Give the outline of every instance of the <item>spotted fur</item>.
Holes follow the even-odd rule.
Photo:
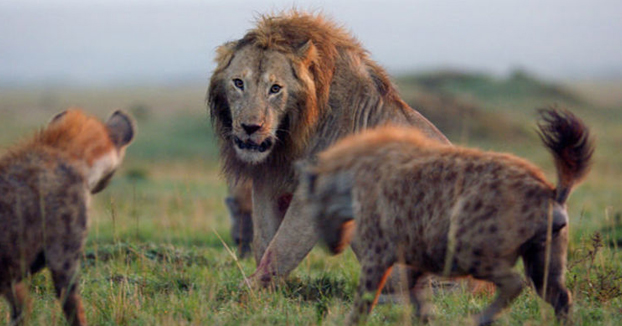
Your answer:
[[[56,292],[68,321],[72,325],[87,325],[78,289],[78,268],[87,229],[87,211],[91,194],[102,191],[123,159],[126,147],[134,136],[134,127],[131,117],[120,111],[114,112],[105,124],[79,110],[69,110],[55,116],[47,126],[33,137],[10,149],[0,159],[0,294],[6,298],[11,306],[11,316],[14,323],[20,323],[25,319],[24,308],[27,303],[25,286],[21,281],[26,275],[37,272],[46,266],[50,269]]]
[[[575,116],[566,111],[550,109],[543,111],[540,129],[545,146],[554,153],[560,181],[556,187],[547,181],[540,169],[523,159],[510,155],[449,146],[428,138],[416,130],[398,127],[384,127],[344,139],[320,155],[316,166],[308,168],[301,182],[305,183],[308,212],[316,222],[320,234],[332,252],[339,253],[348,241],[343,235],[353,231],[352,246],[359,248],[362,271],[350,324],[362,321],[371,309],[386,274],[395,263],[402,262],[410,266],[414,272],[411,281],[414,285],[426,274],[456,277],[468,275],[495,283],[498,297],[477,319],[478,324],[487,324],[521,292],[523,280],[513,269],[518,258],[522,257],[526,273],[540,294],[553,306],[558,317],[566,317],[571,303],[571,296],[564,284],[568,235],[568,219],[565,207],[565,201],[573,186],[584,177],[590,164],[593,146],[587,127]],[[424,300],[415,293],[414,299],[422,316],[427,310]],[[547,268],[545,256],[547,245],[551,250]]]

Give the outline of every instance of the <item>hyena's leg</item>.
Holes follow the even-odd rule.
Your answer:
[[[251,246],[253,239],[253,233],[252,214],[248,213],[242,213],[238,218],[238,224],[237,222],[238,230],[239,242],[237,243],[238,249],[238,256],[241,260],[247,257],[252,253]]]
[[[356,325],[364,323],[377,301],[385,282],[391,271],[393,263],[379,255],[376,257],[366,257],[361,262],[361,272],[352,310],[348,318],[347,325]]]
[[[424,274],[419,272],[412,271],[411,275],[411,279],[410,283],[414,285],[410,291],[410,299],[412,303],[416,308],[416,316],[423,321],[426,322],[432,317],[432,311],[429,300],[431,290],[430,281],[430,276]]]
[[[391,271],[378,301],[379,304],[394,303],[402,303],[404,298],[408,298],[412,300],[413,291],[415,291],[415,280],[419,279],[420,274],[416,272],[410,267],[404,264],[396,263]],[[365,249],[365,243],[361,243],[357,238],[354,238],[351,244],[352,250],[356,256],[356,258],[360,261]],[[421,290],[426,286],[430,289],[430,276],[426,276],[427,281],[421,284]],[[398,262],[400,259],[398,256]]]
[[[418,278],[420,274],[416,273],[410,266],[398,263],[394,265],[383,289],[379,300],[379,304],[400,302],[405,296],[410,296],[416,284],[412,281]],[[355,237],[350,245],[357,258],[360,262],[365,249],[366,243],[362,243]]]
[[[572,300],[571,295],[565,286],[565,276],[564,276],[566,265],[567,245],[568,239],[567,228],[563,228],[556,234],[552,237],[550,252],[551,254],[548,263],[548,276],[546,279],[546,297],[543,296],[546,265],[546,248],[545,244],[541,244],[535,245],[527,250],[523,255],[523,260],[527,276],[531,279],[538,294],[553,306],[558,319],[566,319],[568,315]]]
[[[486,278],[497,286],[497,296],[493,302],[481,313],[474,319],[478,325],[489,325],[494,321],[495,317],[519,295],[522,290],[523,282],[521,275],[513,271],[510,265],[502,262],[501,265],[496,266],[492,276]]]
[[[86,325],[86,320],[78,288],[79,277],[78,276],[77,269],[79,261],[66,259],[62,264],[60,268],[54,268],[50,267],[57,297],[58,297],[63,308],[64,313],[69,324],[75,326],[82,326]]]
[[[243,204],[238,201],[242,200],[231,196],[225,198],[225,202],[230,214],[231,225],[230,234],[237,248],[237,254],[240,259],[245,258],[251,251],[251,244],[253,240],[253,235],[252,214],[249,210],[243,210]],[[244,205],[250,205],[250,203],[245,203]]]
[[[23,282],[18,282],[20,283],[11,284],[10,287],[6,288],[3,294],[6,298],[11,308],[11,325],[21,325],[26,317],[24,314],[24,308],[26,308],[28,302],[27,293],[27,289]]]
[[[70,230],[62,233],[62,239],[50,243],[46,248],[47,265],[51,273],[55,288],[56,294],[59,299],[68,323],[74,326],[82,326],[86,325],[86,320],[78,289],[79,279],[78,270],[83,244],[82,239],[84,232],[85,223],[84,209],[77,214],[66,213],[62,215],[68,223],[73,226]],[[71,220],[65,217],[76,215],[76,220]],[[49,230],[51,235],[53,230]]]

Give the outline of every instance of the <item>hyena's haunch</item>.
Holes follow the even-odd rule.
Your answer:
[[[134,122],[127,114],[116,110],[104,124],[78,110],[68,110],[55,116],[46,127],[31,138],[8,150],[0,159],[0,293],[9,301],[13,323],[20,324],[27,316],[23,309],[27,306],[26,287],[21,280],[30,273],[35,273],[45,267],[50,269],[56,292],[68,321],[72,325],[87,325],[77,286],[79,261],[87,231],[87,211],[91,195],[104,189],[124,157],[126,146],[132,141],[135,131]]]
[[[550,109],[541,111],[540,135],[546,147],[553,153],[559,181],[554,187],[537,167],[515,156],[449,146],[426,138],[415,130],[396,127],[386,127],[356,135],[343,140],[320,155],[316,166],[304,168],[301,181],[307,202],[308,213],[316,220],[318,231],[332,252],[339,253],[352,239],[352,246],[357,248],[362,270],[349,323],[354,324],[364,321],[374,304],[391,267],[398,262],[408,264],[414,271],[412,285],[428,273],[453,277],[468,275],[495,283],[498,295],[493,303],[475,318],[478,325],[488,324],[522,291],[523,279],[513,268],[518,258],[522,258],[526,273],[540,295],[553,306],[559,319],[567,316],[572,298],[564,283],[568,236],[568,220],[565,203],[571,190],[588,173],[593,147],[586,125],[568,111]],[[427,308],[421,294],[415,292],[412,298],[421,317],[425,317]]]

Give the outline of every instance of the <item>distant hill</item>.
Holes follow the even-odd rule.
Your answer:
[[[501,112],[490,112],[482,109],[481,105],[475,102],[465,100],[451,94],[414,90],[408,90],[402,95],[403,99],[412,107],[416,109],[434,124],[446,135],[452,140],[457,141],[465,142],[467,138],[482,139],[490,137],[499,137],[516,139],[516,137],[524,137],[525,133],[521,124],[517,123]]]
[[[399,83],[407,85],[414,85],[430,92],[456,94],[467,93],[480,99],[487,99],[504,98],[508,99],[533,98],[550,98],[567,103],[580,104],[585,103],[578,95],[562,86],[551,82],[546,82],[523,70],[516,70],[507,77],[501,78],[481,73],[475,73],[447,70],[399,77]]]
[[[403,100],[423,114],[451,139],[458,140],[467,138],[484,139],[491,137],[499,137],[503,139],[519,140],[531,132],[525,126],[525,113],[518,114],[514,111],[527,109],[531,110],[556,103],[573,106],[580,106],[585,104],[584,100],[574,92],[558,84],[543,81],[521,70],[517,70],[506,78],[501,78],[481,73],[473,73],[447,70],[443,71],[402,76],[397,81]]]

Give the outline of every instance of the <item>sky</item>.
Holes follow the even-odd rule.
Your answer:
[[[188,81],[207,81],[214,66],[214,51],[220,44],[242,37],[259,15],[291,8],[319,11],[341,24],[358,38],[374,59],[394,74],[442,69],[462,69],[503,75],[519,67],[547,79],[579,79],[622,78],[622,0],[527,0],[517,1],[473,0],[465,1],[425,0],[406,1],[338,0],[329,1],[277,0],[268,1],[248,0],[179,0],[173,1],[149,0],[2,0],[0,4],[0,85],[53,83],[60,82],[77,85],[127,83],[172,83]]]

